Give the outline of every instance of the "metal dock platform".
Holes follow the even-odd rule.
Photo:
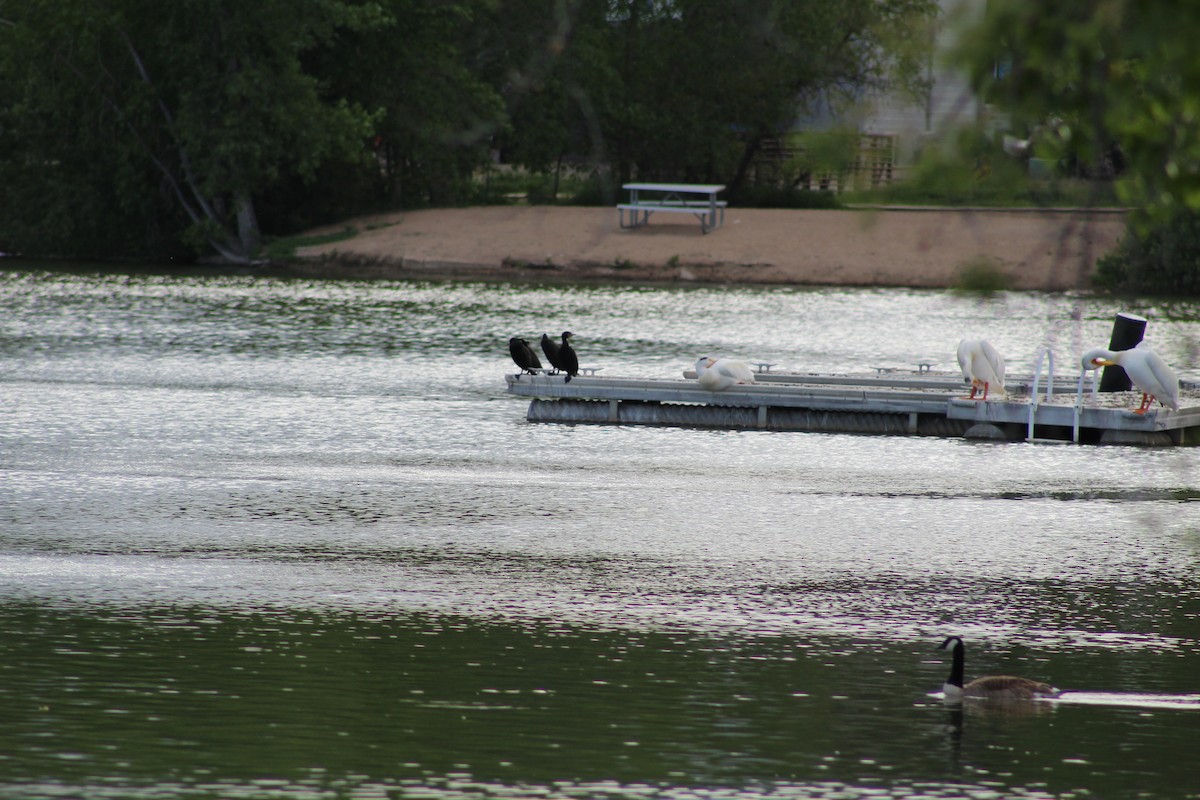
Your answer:
[[[961,437],[1001,441],[1045,441],[1152,446],[1194,445],[1200,443],[1200,385],[1182,380],[1178,412],[1159,407],[1141,416],[1132,412],[1142,395],[1138,391],[1097,393],[1091,376],[1086,383],[1079,379],[1010,376],[1005,395],[982,401],[964,399],[970,388],[958,373],[938,373],[924,368],[914,371],[878,370],[876,374],[847,375],[759,372],[755,384],[738,384],[718,393],[701,389],[688,371],[679,379],[629,379],[580,375],[566,382],[563,375],[506,374],[507,393],[532,398],[526,418],[533,422],[651,425],[735,429]]]

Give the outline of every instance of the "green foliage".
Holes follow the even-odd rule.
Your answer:
[[[678,0],[669,4],[650,0],[582,0],[549,16],[529,9],[543,5],[531,1],[504,5],[504,24],[493,25],[486,53],[519,53],[489,70],[506,96],[509,125],[500,130],[497,141],[505,158],[542,171],[566,153],[587,156],[593,164],[609,168],[614,184],[630,178],[726,182],[734,195],[741,189],[760,142],[788,130],[797,116],[833,100],[848,99],[895,78],[911,84],[921,62],[908,34],[927,23],[937,4],[923,0],[844,0],[838,3],[780,3],[769,0]],[[713,53],[719,53],[721,66],[713,66]]]
[[[789,129],[797,116],[893,83],[919,89],[925,27],[938,6],[934,0],[842,0],[837,3],[780,3],[776,0],[578,0],[548,4],[540,0],[260,0],[241,4],[220,0],[71,0],[24,2],[0,1],[0,249],[38,255],[176,257],[186,246],[235,261],[255,259],[263,228],[274,236],[374,209],[507,201],[520,192],[531,202],[614,202],[619,182],[630,177],[726,183],[731,200],[742,190],[760,143]],[[531,175],[517,192],[503,190],[486,172],[497,153]],[[832,140],[813,145],[811,170],[844,160]],[[769,201],[793,207],[827,200],[801,192]],[[562,168],[584,162],[587,179]]]
[[[836,193],[829,191],[808,190],[791,187],[776,187],[762,186],[746,188],[738,196],[738,206],[752,208],[811,209],[832,209],[841,207],[841,203]]]
[[[581,206],[606,206],[613,205],[616,201],[617,189],[612,182],[601,175],[593,175],[581,182],[566,202],[572,205]]]
[[[554,203],[556,199],[553,176],[545,175],[537,177],[538,179],[530,182],[525,200],[531,205],[549,205]]]
[[[788,173],[800,177],[823,174],[844,175],[854,163],[859,153],[861,134],[855,129],[833,129],[835,130],[804,132],[795,135],[794,142],[798,150],[798,155],[790,159],[786,166]]]
[[[1010,283],[1009,278],[1000,265],[995,259],[985,256],[979,256],[968,261],[961,266],[955,275],[954,289],[961,293],[969,294],[990,295],[1006,290]]]
[[[500,168],[488,168],[475,177],[474,191],[468,196],[468,202],[473,205],[493,205],[525,202],[530,205],[571,205],[600,206],[611,205],[613,193],[596,174],[584,174],[565,168],[557,171],[537,172],[505,166]]]
[[[340,231],[323,235],[288,237],[271,240],[265,245],[265,255],[269,261],[284,261],[293,259],[298,248],[339,242],[354,238],[358,233],[357,227],[347,226]]]
[[[975,130],[966,130],[952,145],[931,147],[924,152],[903,180],[873,190],[850,193],[846,202],[909,205],[983,206],[988,207],[1092,206],[1113,205],[1116,201],[1110,184],[1066,179],[1053,176],[1048,181],[1030,178],[1025,162],[1004,152],[1003,148],[989,137]]]
[[[198,242],[236,262],[255,258],[259,237],[253,194],[267,191],[288,174],[311,180],[320,164],[333,157],[356,158],[372,117],[355,103],[322,98],[319,79],[303,70],[301,55],[333,37],[340,24],[366,24],[368,4],[351,10],[343,0],[270,0],[236,5],[218,0],[115,0],[101,5],[90,0],[65,0],[7,5],[0,31],[0,85],[5,86],[5,164],[0,185],[0,229],[25,232],[19,239],[44,252],[57,237],[67,253],[100,258],[117,248],[101,238],[77,233],[96,224],[129,226],[136,233],[149,224],[167,226],[162,235],[168,242]],[[48,226],[32,207],[12,202],[41,188],[45,210],[60,219],[57,227]],[[46,182],[47,172],[59,173],[59,180]],[[87,153],[89,164],[79,165],[79,153]]]
[[[615,202],[612,184],[597,174],[582,176],[575,173],[567,173],[557,178],[553,174],[528,172],[521,170],[492,171],[477,180],[477,190],[470,201],[475,205],[515,203],[523,202],[532,205],[610,206]],[[842,207],[838,195],[830,191],[814,191],[790,187],[756,186],[745,189],[739,196],[737,207],[805,209],[829,209]],[[552,190],[557,183],[557,191]]]
[[[1132,228],[1116,249],[1098,260],[1095,281],[1097,285],[1117,291],[1135,293],[1200,295],[1200,212],[1180,211],[1166,222]]]
[[[1195,43],[1200,40],[1200,15],[1194,6],[1144,0],[1067,0],[1055,3],[1032,3],[1025,0],[990,0],[984,18],[964,35],[959,59],[971,69],[976,88],[991,102],[1011,114],[1015,124],[1033,133],[1050,131],[1045,139],[1053,158],[1065,156],[1096,169],[1117,152],[1129,175],[1118,187],[1124,202],[1135,205],[1162,221],[1171,218],[1177,208],[1200,209],[1200,60],[1195,57]]]
[[[485,0],[450,0],[434,3],[417,0],[377,0],[392,24],[346,31],[306,59],[311,72],[321,77],[329,96],[349,98],[365,108],[378,109],[369,139],[381,197],[388,205],[406,207],[471,203],[477,194],[473,175],[490,160],[493,141],[507,126],[502,93],[485,78],[494,66],[501,78],[509,73],[504,59],[494,65],[486,61],[481,36],[491,29],[505,29],[489,16],[500,13],[501,4]]]

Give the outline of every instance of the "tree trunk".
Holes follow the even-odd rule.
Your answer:
[[[734,198],[741,192],[744,185],[750,168],[761,147],[764,136],[762,133],[756,133],[746,144],[735,174],[729,185],[727,197]]]
[[[239,240],[241,249],[247,261],[253,260],[258,253],[261,243],[261,234],[258,223],[254,204],[252,198],[247,194],[239,194],[236,199],[237,209],[236,214]]]

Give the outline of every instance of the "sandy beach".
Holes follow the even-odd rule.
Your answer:
[[[805,210],[728,209],[723,226],[706,234],[691,216],[659,214],[641,229],[620,229],[615,208],[505,206],[401,212],[352,220],[359,233],[351,239],[299,250],[300,272],[366,278],[475,277],[496,279],[577,280],[872,286],[951,287],[962,267],[985,258],[1006,274],[1011,289],[1056,291],[1088,288],[1096,260],[1113,247],[1125,231],[1125,214],[1118,210],[877,209]],[[341,230],[339,225],[312,233]]]

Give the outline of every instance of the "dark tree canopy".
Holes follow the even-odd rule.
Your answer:
[[[160,258],[212,253],[240,262],[256,258],[262,233],[284,233],[369,209],[470,201],[474,176],[497,155],[532,170],[550,170],[568,160],[611,181],[636,176],[721,181],[737,191],[760,144],[789,129],[804,112],[887,86],[917,87],[927,37],[918,35],[937,8],[927,0],[362,0],[0,0],[0,250],[55,256]]]
[[[61,219],[60,239],[23,206],[10,207],[17,245],[52,252],[126,255],[122,232],[141,224],[162,227],[168,239],[186,236],[237,263],[252,260],[260,243],[254,196],[269,189],[287,172],[309,177],[328,157],[355,157],[370,132],[369,115],[353,103],[322,97],[320,79],[302,69],[300,55],[331,38],[339,27],[374,24],[368,11],[336,0],[257,0],[251,3],[222,0],[36,0],[0,4],[0,83],[5,84],[3,191],[36,203]],[[70,234],[75,230],[87,231],[85,240]]]

